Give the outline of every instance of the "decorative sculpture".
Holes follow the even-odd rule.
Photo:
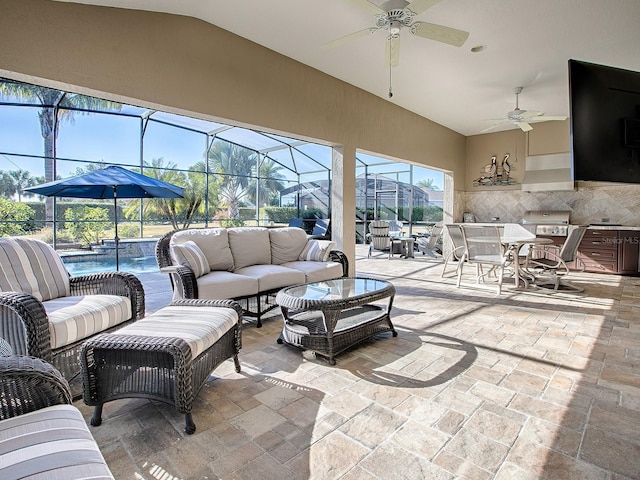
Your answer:
[[[491,159],[490,174],[491,181],[495,184],[496,183],[497,175],[497,156],[493,155]]]
[[[502,171],[503,169],[502,180],[507,182],[509,182],[510,176],[511,167],[508,161],[509,157],[510,159],[510,154],[506,153],[503,159],[502,164]]]
[[[474,186],[492,186],[511,185],[517,182],[510,178],[511,166],[509,162],[510,154],[505,152],[500,168],[497,164],[497,155],[492,155],[490,164],[485,165],[482,170],[483,175],[473,181]]]

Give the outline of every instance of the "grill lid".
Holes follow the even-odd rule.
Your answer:
[[[525,212],[522,222],[524,224],[549,225],[568,225],[569,223],[571,211],[565,210],[534,210]]]

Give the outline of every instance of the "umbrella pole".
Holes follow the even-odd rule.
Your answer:
[[[117,186],[114,186],[114,224],[115,236],[114,240],[115,246],[116,271],[119,271],[119,246],[118,229],[117,206]]]

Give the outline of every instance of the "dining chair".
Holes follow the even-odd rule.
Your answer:
[[[464,239],[460,225],[456,224],[446,224],[445,227],[452,245],[452,249],[447,255],[444,261],[443,270],[441,274],[442,279],[445,275],[448,263],[454,260],[457,261],[455,273],[457,274],[460,267],[465,249]]]
[[[505,268],[510,264],[510,256],[509,252],[504,250],[501,238],[500,231],[497,226],[470,225],[460,224],[462,232],[465,248],[462,259],[459,265],[458,270],[457,287],[460,287],[463,270],[465,262],[476,265],[476,279],[478,283],[492,273],[496,274],[498,282],[498,294],[501,293]],[[489,266],[490,268],[486,275],[483,271],[483,266]]]
[[[569,290],[581,293],[584,289],[569,282],[566,278],[570,272],[568,264],[575,260],[579,246],[586,232],[587,226],[581,225],[579,226],[570,226],[567,237],[559,252],[557,253],[542,246],[531,246],[524,265],[525,270],[530,271],[536,278],[535,285],[543,287],[552,287],[554,291],[563,290]],[[547,278],[543,278],[546,274]]]
[[[391,258],[393,254],[402,254],[402,244],[400,239],[392,238],[389,233],[389,225],[388,221],[376,220],[369,223],[369,242],[370,240],[368,255],[370,259],[372,251],[376,250],[388,253],[389,258]]]

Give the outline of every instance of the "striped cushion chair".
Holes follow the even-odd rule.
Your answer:
[[[83,342],[96,334],[113,330],[144,316],[144,292],[140,281],[132,274],[121,272],[110,272],[72,277],[68,273],[59,255],[46,243],[32,239],[13,237],[0,238],[0,336],[10,344],[14,354],[38,357],[52,364],[70,381],[80,373],[79,353]]]
[[[80,411],[71,404],[71,395],[68,384],[58,371],[49,364],[36,357],[15,356],[0,356],[0,451],[0,476],[3,480],[22,479],[81,479],[105,480],[114,478],[105,461]]]

